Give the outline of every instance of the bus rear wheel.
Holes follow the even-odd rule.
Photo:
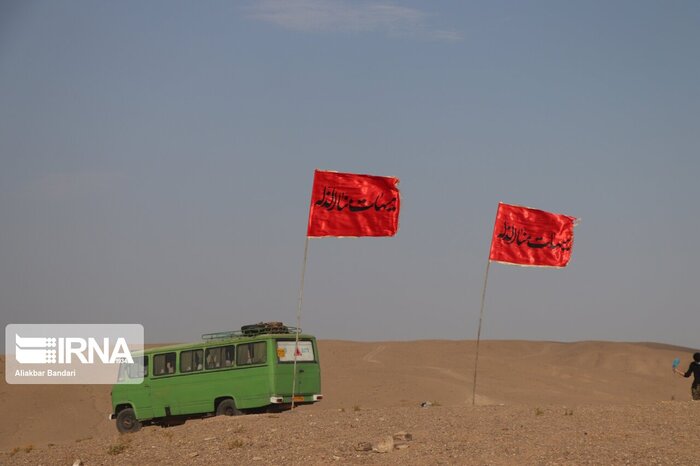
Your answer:
[[[134,410],[130,408],[127,408],[120,411],[117,416],[116,423],[117,428],[120,433],[132,433],[138,431],[141,427],[141,423],[137,419],[135,415]]]
[[[230,399],[225,399],[220,402],[217,407],[216,411],[216,415],[218,416],[222,415],[231,416],[242,414],[236,407],[234,400]]]

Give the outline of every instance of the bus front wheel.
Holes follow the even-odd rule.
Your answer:
[[[116,423],[117,428],[120,433],[132,433],[138,431],[141,427],[141,423],[137,419],[135,415],[134,410],[130,408],[127,408],[120,411],[117,416]]]
[[[234,400],[230,399],[225,399],[220,402],[217,407],[216,412],[216,416],[223,415],[230,416],[239,415],[240,411],[236,407]]]

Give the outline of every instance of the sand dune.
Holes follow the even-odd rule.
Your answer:
[[[676,357],[683,357],[687,362],[693,350],[632,343],[589,342],[566,343],[516,341],[486,341],[481,344],[476,393],[486,404],[550,404],[625,403],[689,398],[688,382],[671,376],[671,362]],[[442,405],[462,405],[471,402],[475,343],[462,341],[430,341],[362,343],[338,341],[322,341],[321,348],[324,392],[328,397],[315,408],[342,407],[356,405],[372,407],[413,406],[425,400],[439,401]]]
[[[485,341],[481,345],[476,395],[477,409],[502,406],[523,409],[571,406],[621,407],[642,404],[689,400],[689,381],[671,374],[671,360],[680,356],[686,366],[693,350],[652,343]],[[324,416],[356,411],[396,409],[416,409],[425,400],[441,408],[471,407],[475,343],[468,341],[375,342],[319,341],[324,401],[298,410],[310,416]],[[44,447],[49,444],[67,445],[115,438],[116,432],[113,421],[107,419],[110,407],[110,386],[53,386],[7,385],[3,379],[0,389],[0,409],[4,419],[0,426],[0,450],[6,451],[26,445]],[[187,426],[208,421],[188,421]]]

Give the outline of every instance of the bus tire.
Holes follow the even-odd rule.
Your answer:
[[[233,399],[225,399],[220,402],[217,407],[216,411],[216,415],[218,416],[222,415],[231,416],[242,414],[236,407],[235,403]]]
[[[137,432],[142,426],[140,422],[138,421],[132,408],[127,408],[120,411],[117,416],[116,423],[117,428],[120,433],[130,433]]]

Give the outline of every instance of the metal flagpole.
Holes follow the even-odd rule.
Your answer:
[[[303,262],[301,276],[301,280],[298,298],[295,346],[294,351],[293,374],[292,396],[291,409],[293,410],[295,406],[295,402],[294,400],[295,396],[297,369],[297,356],[299,337],[301,326],[301,313],[303,300],[304,280],[308,254],[309,237],[307,234],[305,242]]]
[[[480,337],[481,332],[483,315],[485,299],[488,277],[491,260],[489,258],[486,269],[484,283],[482,291],[480,313],[478,329],[476,345],[476,351],[473,384],[472,405],[475,405],[476,386],[477,380],[477,370],[479,353]]]

